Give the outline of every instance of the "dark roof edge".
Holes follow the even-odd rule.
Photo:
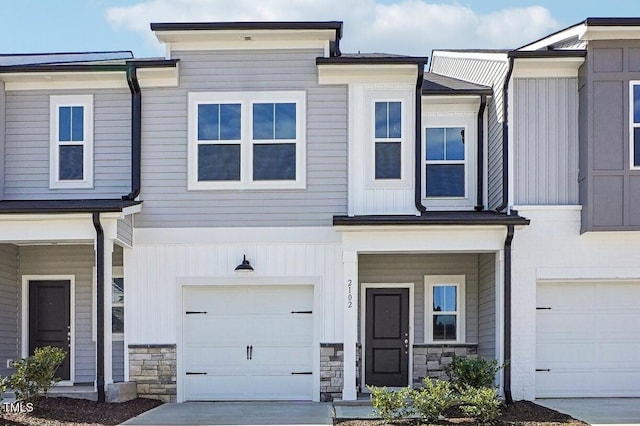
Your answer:
[[[179,61],[179,59],[156,59],[152,60],[136,59],[131,60],[127,60],[125,64],[131,64],[138,68],[154,68],[171,67],[175,67]]]
[[[408,56],[404,57],[371,57],[367,58],[338,56],[340,57],[320,57],[316,58],[316,65],[335,64],[335,65],[348,64],[360,64],[364,65],[371,64],[382,65],[405,64],[427,65],[428,57],[412,57]]]
[[[440,216],[433,218],[426,216],[356,216],[352,217],[346,216],[333,216],[333,226],[390,226],[388,225],[401,226],[419,225],[426,226],[437,226],[441,225],[454,226],[505,225],[529,225],[530,220],[517,215],[503,215],[500,217],[479,216],[481,217],[466,217],[452,216],[450,217]]]
[[[129,53],[132,59],[134,56],[132,50],[112,50],[110,51],[81,51],[59,52],[46,52],[24,53],[0,53],[0,57],[13,57],[32,56],[73,55],[98,54],[117,53]]]
[[[452,89],[451,91],[436,90],[422,89],[422,95],[432,95],[455,96],[472,95],[476,96],[485,95],[493,95],[493,91],[490,87],[486,89],[470,89],[456,90]]]
[[[127,68],[127,64],[131,64],[138,68],[148,68],[171,67],[175,67],[179,59],[172,59],[170,60],[154,60],[150,61],[138,60],[128,60],[123,64],[73,64],[51,65],[16,65],[0,66],[0,73],[25,72],[125,72]]]
[[[95,212],[104,213],[115,213],[120,212],[126,208],[142,204],[142,201],[114,199],[106,199],[104,200],[8,200],[0,201],[0,214],[59,214],[82,213],[91,213]]]
[[[566,49],[559,49],[557,50],[541,50],[525,51],[515,50],[508,52],[508,57],[511,58],[559,58],[563,57],[572,58],[577,58],[586,57],[588,51],[581,49],[576,49],[572,50]]]
[[[640,18],[636,17],[588,17],[582,22],[589,26],[640,26]]]
[[[157,23],[151,23],[150,27],[152,31],[173,31],[196,30],[232,30],[236,29],[241,30],[315,30],[330,29],[337,30],[338,39],[342,37],[342,21],[274,21],[272,22],[189,22]]]
[[[533,41],[527,43],[513,50],[518,50],[536,43],[541,42],[541,41],[553,36],[561,33],[577,26],[581,25],[585,23],[585,21],[582,21],[575,24],[565,27],[554,32],[546,35]]]

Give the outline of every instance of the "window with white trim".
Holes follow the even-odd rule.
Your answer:
[[[374,121],[374,179],[379,180],[397,180],[402,178],[402,102],[398,101],[376,101],[374,105],[375,116]]]
[[[640,169],[640,81],[631,81],[630,84],[630,152],[631,168]]]
[[[124,340],[124,279],[122,275],[122,271],[119,273],[114,270],[112,281],[112,334],[114,340]]]
[[[426,157],[425,161],[426,197],[431,198],[439,197],[456,198],[466,198],[466,185],[467,181],[466,170],[465,127],[426,127],[425,132],[425,145]]]
[[[465,342],[464,308],[464,297],[465,275],[447,275],[445,276],[425,276],[425,338],[427,343],[440,342]]]
[[[93,95],[59,95],[50,97],[50,189],[60,189],[89,188],[93,187]]]
[[[189,93],[189,189],[253,189],[304,188],[306,183],[306,94],[302,91],[231,93]]]

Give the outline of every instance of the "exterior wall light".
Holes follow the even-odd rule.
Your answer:
[[[235,271],[254,271],[254,269],[251,265],[250,262],[246,259],[246,255],[243,255],[243,260],[235,269]]]

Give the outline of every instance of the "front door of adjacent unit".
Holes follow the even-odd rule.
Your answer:
[[[366,385],[397,387],[408,386],[409,344],[409,288],[368,288],[366,292],[365,347],[365,381]]]
[[[35,348],[47,346],[59,347],[66,351],[67,355],[56,372],[56,376],[63,380],[70,380],[70,341],[71,337],[70,322],[70,280],[30,280],[29,285],[29,355],[34,353]]]
[[[313,355],[314,351],[313,302],[313,286],[295,285],[266,285],[262,286],[233,286],[185,287],[183,295],[184,399],[193,401],[222,400],[311,400],[313,396]]]

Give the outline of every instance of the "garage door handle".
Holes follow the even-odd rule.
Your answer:
[[[205,372],[186,372],[186,375],[207,375],[207,373]]]
[[[536,307],[536,310],[550,310],[553,308],[549,307]]]
[[[312,314],[312,311],[291,311],[291,314]]]
[[[549,372],[552,370],[548,369],[537,369],[534,371],[539,372]]]
[[[186,311],[185,313],[186,315],[199,314],[207,314],[207,312],[205,311]]]
[[[251,360],[252,359],[252,355],[253,347],[251,345],[247,345],[246,349],[247,353],[246,354],[246,358],[247,360]]]
[[[291,372],[291,375],[312,375],[312,372]]]

